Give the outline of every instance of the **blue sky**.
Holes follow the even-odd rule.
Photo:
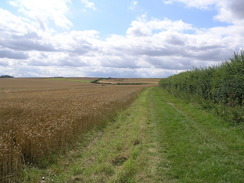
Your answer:
[[[232,56],[234,52],[242,50],[244,46],[244,13],[240,7],[244,7],[244,1],[236,0],[158,0],[116,0],[112,1],[104,0],[44,0],[40,1],[30,0],[1,0],[0,5],[0,75],[9,74],[17,77],[58,76],[84,76],[107,77],[166,77],[196,67],[202,67],[219,64]]]
[[[81,2],[77,0],[73,2],[73,9],[75,13],[75,17],[73,13],[71,17],[74,24],[74,28],[80,30],[89,29],[93,29],[98,30],[102,35],[117,34],[124,34],[132,21],[143,14],[147,15],[149,19],[150,18],[154,18],[161,19],[167,18],[173,20],[183,20],[183,21],[198,27],[203,27],[207,28],[217,26],[227,25],[227,23],[217,21],[213,19],[213,16],[217,14],[217,11],[213,8],[206,10],[201,10],[194,8],[188,8],[182,3],[177,2],[177,3],[167,5],[161,0],[143,0],[139,1],[123,0],[125,1],[119,0],[112,1],[104,0],[100,0],[93,1],[96,5],[96,10],[94,11],[91,9],[84,11],[79,11],[76,7],[82,7]],[[201,19],[201,21],[198,20]]]

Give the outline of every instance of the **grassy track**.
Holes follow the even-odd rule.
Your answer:
[[[175,179],[176,182],[190,182],[194,183],[201,182],[224,182],[239,183],[244,182],[244,146],[243,129],[239,126],[230,126],[225,122],[212,115],[200,110],[196,109],[196,107],[174,98],[159,88],[154,88],[150,94],[151,108],[151,120],[155,122],[158,140],[160,144],[161,150],[164,154],[163,159],[167,158],[170,164],[166,164],[162,161],[159,167],[163,174]]]
[[[126,183],[139,182],[152,183],[163,182],[167,183],[176,182],[190,182],[194,183],[201,182],[206,182],[210,183],[223,182],[239,183],[244,182],[244,164],[243,160],[244,154],[244,140],[242,130],[240,126],[230,126],[216,117],[203,111],[197,109],[196,107],[174,98],[158,87],[145,89],[140,96],[127,110],[120,112],[116,118],[101,129],[93,131],[86,135],[85,140],[59,160],[46,169],[38,169],[32,168],[26,170],[23,182],[35,182],[42,177],[46,177],[44,182],[85,182],[94,183],[111,182]]]

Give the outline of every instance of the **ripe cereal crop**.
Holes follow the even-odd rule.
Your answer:
[[[0,82],[0,170],[0,182],[9,182],[9,180],[15,180],[24,165],[30,165],[34,164],[40,166],[43,159],[48,159],[52,153],[65,151],[69,145],[75,143],[77,138],[93,127],[101,125],[105,120],[113,116],[117,110],[124,108],[134,99],[144,86],[125,85],[121,86],[92,84],[57,80],[37,79],[1,79]]]

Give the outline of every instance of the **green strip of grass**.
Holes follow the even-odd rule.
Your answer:
[[[189,183],[206,182],[226,182],[237,183],[244,182],[244,144],[243,131],[241,126],[231,126],[222,120],[206,112],[200,110],[190,104],[188,104],[181,100],[176,99],[164,91],[158,88],[154,88],[150,96],[151,108],[151,120],[156,123],[157,136],[161,146],[161,153],[168,158],[168,163],[161,161],[159,169],[162,173],[175,179],[176,182],[185,182]]]

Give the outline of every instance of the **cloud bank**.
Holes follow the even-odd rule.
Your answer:
[[[42,1],[20,0],[10,0],[12,6],[16,7],[23,16],[17,16],[6,10],[0,8],[0,74],[8,74],[16,76],[77,76],[116,77],[166,77],[170,75],[196,67],[203,67],[219,63],[231,57],[234,51],[237,51],[243,47],[244,39],[243,33],[244,29],[243,23],[244,17],[244,13],[240,7],[244,7],[243,1],[235,0],[231,1],[200,0],[196,1],[184,0],[169,0],[164,2],[168,4],[178,2],[184,3],[187,7],[206,9],[214,6],[219,12],[214,18],[220,21],[231,23],[229,26],[208,28],[206,29],[196,27],[181,20],[174,21],[166,18],[162,19],[151,18],[145,15],[143,15],[131,22],[124,35],[110,35],[105,38],[100,38],[98,30],[83,30],[85,31],[72,30],[73,23],[68,19],[70,0],[45,0],[46,4]],[[95,4],[86,0],[81,0],[85,8],[96,10]],[[55,31],[51,23],[63,29],[63,31]],[[132,1],[131,7],[134,7],[139,3],[136,1]]]

